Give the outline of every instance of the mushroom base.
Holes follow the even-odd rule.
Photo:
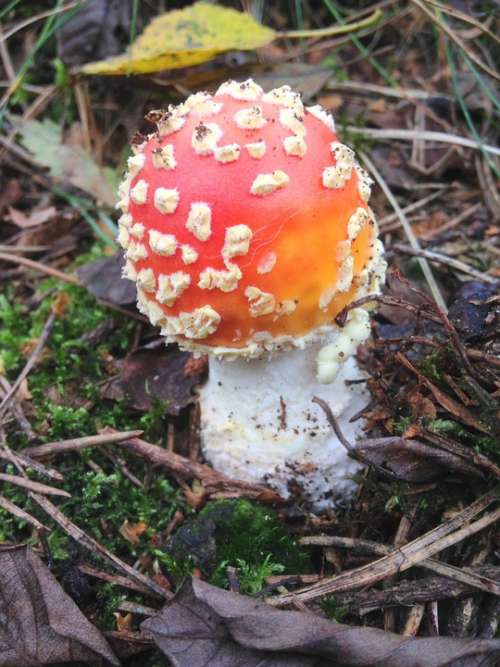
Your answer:
[[[314,395],[324,399],[331,407],[347,439],[353,443],[361,434],[363,420],[349,422],[350,418],[362,409],[369,401],[369,393],[363,380],[365,376],[354,358],[347,359],[331,384],[319,384],[316,375],[316,359],[321,345],[316,345],[306,349],[284,352],[269,359],[221,361],[211,357],[209,363],[209,380],[201,391],[201,429],[203,453],[214,468],[234,478],[252,482],[265,482],[286,499],[292,497],[317,511],[326,509],[352,494],[357,484],[349,477],[362,468],[359,463],[348,457],[346,450],[334,434],[321,408],[311,401]],[[356,380],[357,384],[346,384],[346,380]]]

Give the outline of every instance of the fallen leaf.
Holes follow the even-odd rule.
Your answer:
[[[445,410],[451,414],[463,423],[474,428],[483,433],[489,434],[488,428],[481,423],[467,408],[453,399],[433,383],[424,375],[413,366],[409,361],[401,352],[397,352],[394,357],[399,361],[409,370],[416,374],[421,383],[425,385],[431,392],[436,400],[441,406]]]
[[[118,2],[114,0],[92,0],[92,2],[85,2],[78,7],[78,11],[57,30],[57,54],[67,65],[74,65],[86,62],[89,58],[100,59],[119,53],[123,47],[123,43],[130,31],[133,1],[129,0]],[[136,18],[140,21],[140,15]]]
[[[341,95],[330,93],[332,94],[323,94],[318,97],[318,103],[326,109],[333,113],[337,111],[344,103],[344,99]]]
[[[31,211],[28,215],[17,209],[10,207],[6,219],[22,229],[36,227],[52,219],[56,214],[56,209],[51,206],[45,208]]]
[[[19,386],[19,387],[15,394],[15,399],[19,402],[27,401],[32,399],[32,395],[29,389],[28,378],[24,378]]]
[[[416,180],[407,165],[408,161],[403,152],[396,148],[379,145],[370,152],[372,158],[387,184],[392,187],[403,188],[410,190],[416,185]]]
[[[191,354],[174,348],[163,347],[155,349],[141,348],[130,355],[122,362],[119,377],[113,380],[105,389],[104,397],[116,400],[127,398],[133,408],[146,412],[152,409],[155,400],[167,401],[166,412],[171,415],[177,415],[184,407],[193,402],[194,398],[192,391],[193,387],[203,379],[205,372],[205,366],[199,367],[198,372],[194,373],[190,367]]]
[[[198,2],[183,9],[170,11],[156,17],[132,45],[127,53],[102,61],[94,62],[84,65],[81,70],[84,74],[117,75],[122,74],[155,72],[167,69],[175,69],[195,65],[211,59],[220,53],[231,50],[252,50],[263,46],[273,41],[276,33],[271,29],[259,24],[248,14],[231,9],[202,2]]]
[[[137,292],[135,284],[129,280],[122,278],[122,268],[124,264],[123,254],[119,252],[104,259],[81,266],[77,269],[77,275],[82,283],[95,297],[116,305],[124,305],[135,304]]]
[[[143,622],[140,629],[152,636],[155,642],[175,667],[256,667],[329,667],[381,665],[385,667],[493,667],[500,658],[500,640],[465,640],[440,637],[410,638],[367,627],[354,627],[328,621],[311,613],[278,610],[260,601],[220,589],[193,578],[185,583],[173,600],[166,604],[158,615]]]
[[[120,665],[108,644],[97,628],[90,623],[42,562],[28,546],[0,548],[0,667],[35,667],[57,663],[107,661],[114,665]]]
[[[387,102],[384,98],[380,98],[378,99],[368,103],[368,109],[371,111],[378,113],[382,113],[386,112],[388,107]]]
[[[433,446],[411,439],[396,437],[385,437],[387,438],[366,439],[360,440],[353,447],[353,453],[358,455],[363,462],[384,470],[388,471],[400,480],[413,483],[427,483],[439,478],[449,472],[478,477],[482,477],[479,470],[456,455]]]
[[[122,614],[118,612],[114,614],[116,620],[116,624],[117,632],[130,632],[132,628],[132,624],[133,618],[131,613]]]
[[[448,316],[450,321],[465,340],[473,339],[482,335],[486,336],[494,333],[491,326],[488,326],[487,318],[490,311],[490,305],[487,300],[498,292],[498,286],[471,281],[463,284],[457,293],[450,307]]]
[[[140,542],[140,536],[145,532],[147,528],[147,524],[144,522],[132,523],[127,520],[125,520],[122,524],[119,530],[120,533],[126,540],[135,545],[138,545]]]
[[[13,120],[13,124],[21,135],[21,142],[34,156],[39,163],[49,168],[52,177],[63,182],[67,182],[91,195],[97,200],[113,208],[116,201],[115,193],[119,182],[119,178],[116,172],[109,168],[102,168],[94,162],[93,157],[82,148],[66,146],[63,142],[62,131],[60,126],[48,118],[44,118],[43,123],[36,120],[24,121],[18,118]]]
[[[256,74],[254,78],[266,91],[279,87],[286,84],[291,86],[293,90],[301,93],[304,102],[307,102],[321,90],[325,84],[332,76],[332,72],[331,68],[316,66],[305,63],[293,63],[277,66],[268,72]]]

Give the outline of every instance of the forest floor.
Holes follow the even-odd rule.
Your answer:
[[[434,2],[429,0],[366,2],[228,2],[276,31],[320,29],[349,22],[363,24],[345,34],[281,36],[256,49],[218,53],[193,66],[139,74],[85,75],[80,65],[121,53],[161,10],[150,2],[45,3],[12,1],[0,9],[0,221],[0,645],[0,667],[65,663],[144,665],[274,665],[494,665],[499,658],[500,535],[498,531],[500,460],[500,200],[499,183],[498,10],[493,2]],[[390,271],[373,318],[373,338],[357,352],[373,399],[364,411],[366,437],[378,439],[352,500],[319,516],[303,503],[278,502],[270,489],[237,483],[213,472],[200,455],[196,388],[206,379],[207,363],[164,343],[135,307],[135,285],[121,279],[114,200],[136,130],[148,131],[145,114],[230,79],[244,80],[250,76],[267,89],[288,83],[310,104],[320,103],[334,115],[340,139],[354,148],[375,182],[370,203],[377,217]],[[271,603],[255,609],[251,633],[249,599]],[[265,633],[279,626],[281,645]],[[240,618],[240,635],[231,631],[233,616]],[[439,637],[455,638],[450,644],[433,643]],[[365,634],[370,627],[386,633]]]

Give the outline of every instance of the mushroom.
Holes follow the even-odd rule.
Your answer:
[[[285,85],[266,93],[251,79],[241,83],[227,81],[212,95],[203,91],[190,96],[184,103],[147,115],[157,126],[157,132],[135,141],[128,171],[120,188],[119,241],[127,256],[123,275],[137,283],[138,307],[167,339],[198,355],[209,353],[209,380],[200,392],[202,452],[214,467],[238,479],[267,482],[285,498],[298,490],[317,510],[328,506],[355,488],[349,476],[359,468],[332,432],[322,411],[310,401],[316,393],[329,402],[347,437],[354,440],[363,423],[348,420],[367,403],[364,376],[353,357],[358,345],[370,335],[369,314],[363,306],[350,309],[343,328],[334,319],[352,301],[379,292],[386,266],[374,216],[368,205],[371,181],[356,161],[354,152],[337,139],[333,118],[320,106],[304,107],[299,95]]]

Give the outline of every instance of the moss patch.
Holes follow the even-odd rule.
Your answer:
[[[157,555],[170,572],[174,574],[178,584],[195,566],[199,568],[207,579],[215,585],[224,587],[228,586],[227,567],[237,568],[242,591],[248,593],[256,593],[262,589],[268,576],[285,571],[289,574],[304,572],[308,569],[308,558],[305,553],[287,533],[274,511],[264,506],[244,500],[210,502],[199,514],[195,520],[181,527]]]

